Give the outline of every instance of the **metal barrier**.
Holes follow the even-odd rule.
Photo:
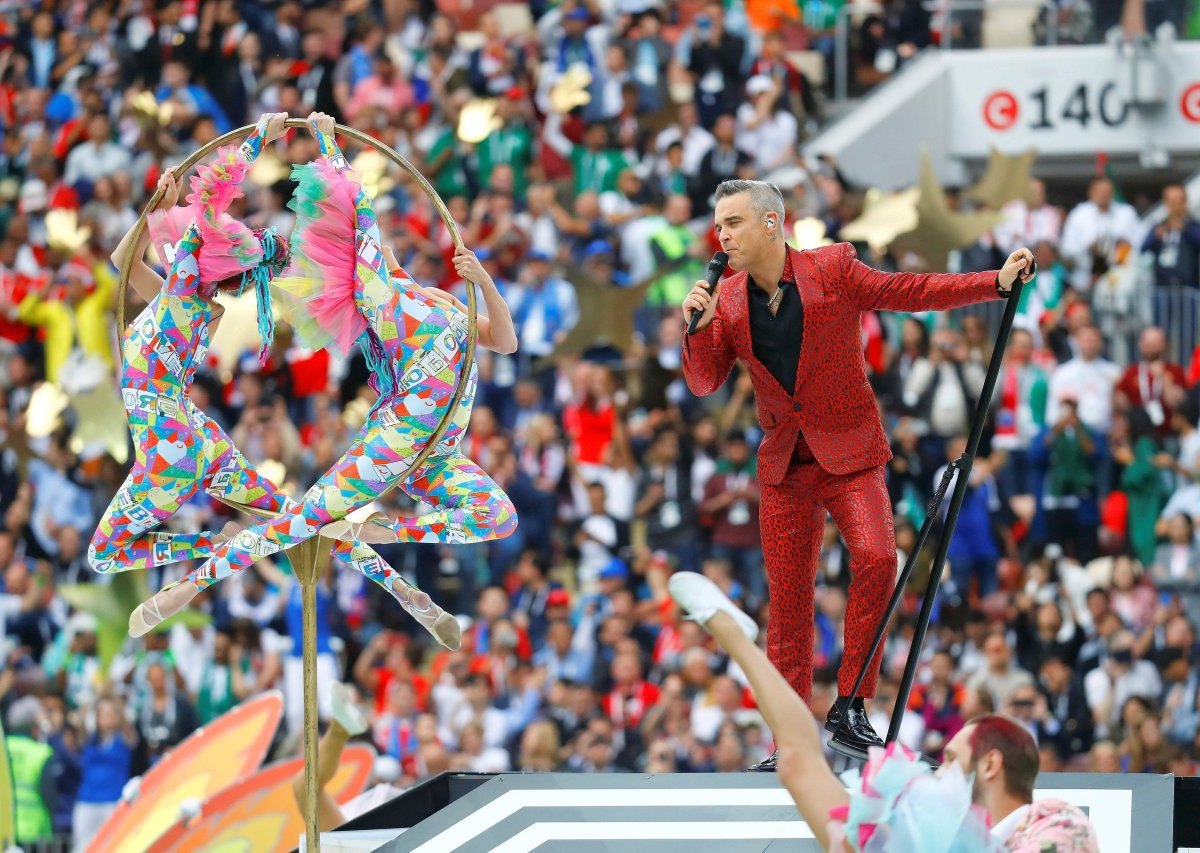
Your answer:
[[[1047,9],[1051,14],[1047,15],[1046,47],[1056,46],[1058,39],[1058,27],[1057,4],[1052,0],[953,0],[944,7],[934,1],[923,4],[925,9],[932,12],[941,11],[946,14],[946,23],[943,27],[939,48],[947,50],[953,49],[953,29],[950,25],[953,20],[955,12],[980,11],[986,12],[1028,8]]]
[[[932,12],[944,12],[946,16],[946,25],[943,30],[939,49],[952,49],[953,40],[951,23],[956,12],[998,10],[1034,7],[1050,11],[1047,17],[1046,46],[1055,46],[1058,39],[1058,21],[1056,0],[952,0],[946,6],[932,0],[923,4],[926,10]],[[843,104],[848,95],[849,75],[849,23],[852,16],[880,13],[885,10],[882,5],[872,2],[857,2],[844,4],[838,11],[835,23],[835,49],[834,92],[836,104]]]
[[[1168,341],[1168,358],[1186,370],[1191,362],[1193,353],[1200,341],[1200,289],[1184,287],[1160,288],[1149,286],[1141,287],[1132,303],[1106,305],[1103,299],[1092,298],[1093,320],[1105,336],[1108,357],[1123,366],[1137,359],[1137,339],[1144,328],[1153,324],[1163,329]],[[951,324],[957,326],[965,315],[981,317],[990,331],[998,328],[1004,305],[1003,301],[990,301],[950,311]]]

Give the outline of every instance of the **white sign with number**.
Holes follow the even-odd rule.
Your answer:
[[[970,52],[954,58],[949,89],[953,119],[949,124],[948,154],[960,157],[986,157],[991,145],[1010,152],[1031,147],[1046,155],[1072,155],[1101,152],[1111,155],[1137,155],[1150,142],[1166,150],[1195,150],[1200,124],[1200,45],[1180,43],[1157,48],[1153,56],[1134,67],[1132,59],[1105,45],[1082,47]],[[1143,107],[1132,103],[1135,86],[1142,96]]]
[[[831,154],[857,183],[894,190],[913,184],[917,177],[917,151],[926,146],[943,181],[967,181],[964,163],[986,160],[992,147],[1008,153],[1035,148],[1040,156],[1089,160],[1102,153],[1115,158],[1145,158],[1150,151],[1174,155],[1178,162],[1197,156],[1200,147],[1200,42],[1180,42],[1155,46],[1152,52],[1136,62],[1128,53],[1110,45],[928,52],[806,146],[806,155]]]

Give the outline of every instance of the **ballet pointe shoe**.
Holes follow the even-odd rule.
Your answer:
[[[456,618],[439,607],[428,594],[410,585],[401,578],[395,578],[392,583],[391,592],[404,609],[444,647],[452,651],[458,650],[461,645],[461,626]]]
[[[150,632],[164,621],[182,610],[199,594],[200,590],[187,578],[164,588],[149,599],[136,607],[129,619],[129,633],[131,637],[139,638]]]
[[[330,539],[363,544],[391,544],[398,541],[389,518],[382,513],[373,513],[363,522],[352,522],[345,518],[329,523],[321,528],[320,535]]]

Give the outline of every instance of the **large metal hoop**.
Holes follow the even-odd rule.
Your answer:
[[[450,425],[465,394],[473,367],[478,334],[477,319],[477,299],[474,283],[467,283],[468,342],[455,390],[445,414],[409,468],[410,472],[418,469],[438,445]],[[413,177],[437,210],[456,248],[464,245],[456,223],[445,204],[428,180],[403,156],[386,144],[350,127],[336,125],[335,132],[376,150]],[[228,132],[203,146],[174,169],[179,179],[208,156],[224,145],[243,141],[254,129],[256,125],[248,125]],[[120,268],[118,307],[119,341],[123,342],[126,331],[126,299],[135,253],[129,252]],[[139,246],[146,228],[148,215],[159,203],[161,192],[156,190],[133,227],[131,246]],[[284,122],[287,128],[307,128],[305,119],[293,118]]]

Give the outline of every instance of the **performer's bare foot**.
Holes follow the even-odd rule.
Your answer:
[[[461,644],[461,627],[455,617],[441,609],[428,594],[409,584],[401,577],[397,576],[392,582],[391,592],[404,609],[444,647],[453,651],[459,650]]]
[[[330,539],[367,544],[390,544],[398,541],[390,520],[385,514],[376,512],[360,523],[352,522],[347,519],[341,519],[330,523],[321,528],[320,535]]]
[[[200,590],[192,582],[186,578],[162,589],[148,600],[138,605],[129,617],[129,632],[131,637],[137,638],[145,635],[163,622],[183,609],[197,596]]]

